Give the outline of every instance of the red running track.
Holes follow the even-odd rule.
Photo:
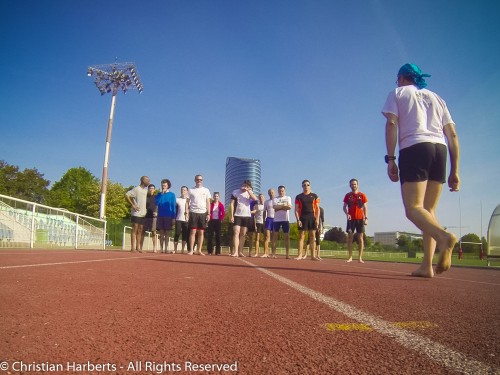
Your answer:
[[[376,262],[350,263],[334,259],[321,262],[217,256],[138,254],[119,252],[60,250],[11,250],[0,251],[0,374],[32,373],[59,374],[185,374],[189,373],[290,374],[500,374],[500,272],[496,270],[455,268],[433,279],[422,279],[409,276],[415,265]]]

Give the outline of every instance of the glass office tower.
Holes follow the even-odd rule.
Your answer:
[[[228,208],[229,206],[231,195],[233,191],[241,187],[242,182],[245,180],[250,180],[255,194],[261,193],[261,167],[260,160],[254,159],[231,157],[226,158],[225,185],[225,204]]]

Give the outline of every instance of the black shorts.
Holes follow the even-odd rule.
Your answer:
[[[172,229],[173,225],[173,219],[168,217],[157,217],[157,230],[169,231]]]
[[[140,225],[144,225],[145,221],[145,217],[133,216],[131,216],[131,223],[134,224]]]
[[[430,180],[445,183],[446,179],[447,146],[441,144],[437,144],[426,142],[422,142],[399,151],[399,159],[400,181],[402,185],[405,182],[418,182]]]
[[[299,220],[301,221],[302,227],[298,227],[299,231],[307,231],[314,230],[314,232],[317,228],[316,223],[314,216],[307,216],[305,217],[300,217]]]
[[[256,232],[259,233],[264,233],[265,228],[263,223],[257,223],[256,226]]]
[[[234,226],[246,227],[247,228],[253,232],[255,232],[254,225],[254,220],[252,217],[248,217],[234,216]]]
[[[207,223],[206,219],[207,217],[207,213],[190,213],[189,220],[189,228],[192,230],[197,230],[195,229],[204,230],[206,227]]]
[[[364,233],[364,229],[365,225],[364,224],[364,220],[360,219],[362,220],[348,220],[347,223],[346,232],[349,233],[354,233],[356,230],[356,233]]]
[[[145,231],[154,232],[156,231],[157,219],[156,217],[146,217],[144,220],[144,229]]]
[[[182,240],[183,241],[188,241],[189,237],[189,229],[188,222],[186,221],[181,221],[177,220],[175,224],[175,227],[174,242],[178,242],[179,238],[180,236]]]

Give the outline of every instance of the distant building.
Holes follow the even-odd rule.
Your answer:
[[[255,159],[231,157],[227,157],[226,161],[225,180],[225,205],[227,206],[230,202],[232,192],[241,187],[241,183],[245,180],[250,180],[252,184],[253,190],[256,194],[261,192],[261,165],[260,160]]]
[[[389,246],[398,247],[397,242],[400,236],[405,236],[410,238],[410,240],[421,239],[423,238],[422,234],[418,234],[406,232],[401,232],[398,231],[394,232],[374,232],[374,242],[383,245]]]

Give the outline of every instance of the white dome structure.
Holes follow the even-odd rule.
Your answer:
[[[492,214],[489,222],[488,229],[487,237],[488,245],[488,266],[492,265],[493,262],[497,263],[500,262],[500,203],[495,209]]]

